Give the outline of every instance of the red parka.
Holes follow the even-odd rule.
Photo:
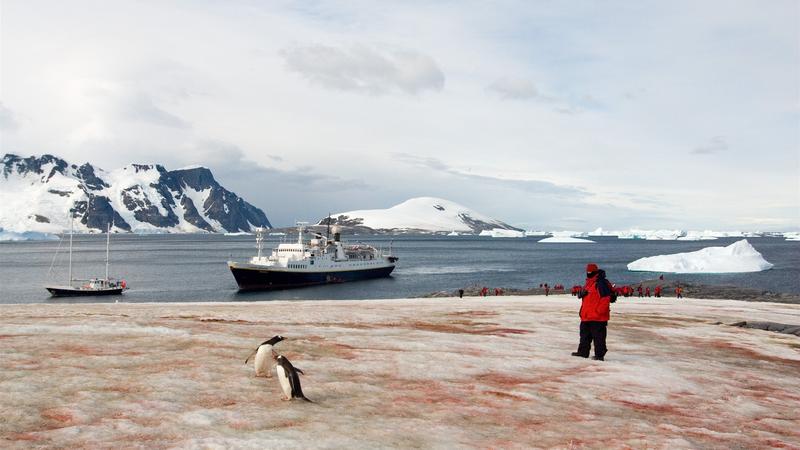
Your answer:
[[[600,321],[602,322],[609,321],[610,315],[610,295],[602,297],[596,285],[600,278],[599,274],[587,279],[584,288],[585,294],[582,299],[582,303],[580,311],[580,317],[582,322],[589,321]],[[604,278],[599,282],[608,283]]]

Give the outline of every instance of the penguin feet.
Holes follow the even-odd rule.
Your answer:
[[[589,356],[588,354],[586,355],[583,354],[578,352],[574,352],[570,354],[572,355],[571,356],[581,357],[586,358],[590,357]]]

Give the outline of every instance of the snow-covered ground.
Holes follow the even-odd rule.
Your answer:
[[[774,266],[766,260],[745,238],[725,247],[707,247],[694,252],[681,253],[641,258],[629,264],[627,270],[636,271],[666,272],[679,273],[731,273],[756,272],[770,269]]]
[[[191,304],[65,304],[0,306],[0,434],[4,448],[58,447],[63,448],[388,448],[737,448],[798,447],[800,433],[800,340],[795,336],[725,325],[745,320],[800,324],[800,305],[676,299],[620,300],[612,306],[606,362],[571,357],[578,340],[578,300],[569,296],[378,300]],[[252,365],[242,365],[253,347],[276,333],[288,338],[275,347],[305,372],[303,390],[315,403],[282,401],[277,379],[254,378]]]

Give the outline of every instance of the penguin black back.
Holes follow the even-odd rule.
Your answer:
[[[277,358],[277,362],[283,369],[291,387],[291,398],[298,398],[314,403],[303,394],[298,373],[298,371],[285,356],[279,355]]]

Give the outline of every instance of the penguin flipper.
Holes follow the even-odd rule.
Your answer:
[[[252,357],[257,353],[258,349],[257,347],[256,349],[251,352],[246,359],[244,363],[246,365],[251,357]]]
[[[295,370],[300,374],[305,375],[303,371],[300,369],[296,367],[295,366]]]

